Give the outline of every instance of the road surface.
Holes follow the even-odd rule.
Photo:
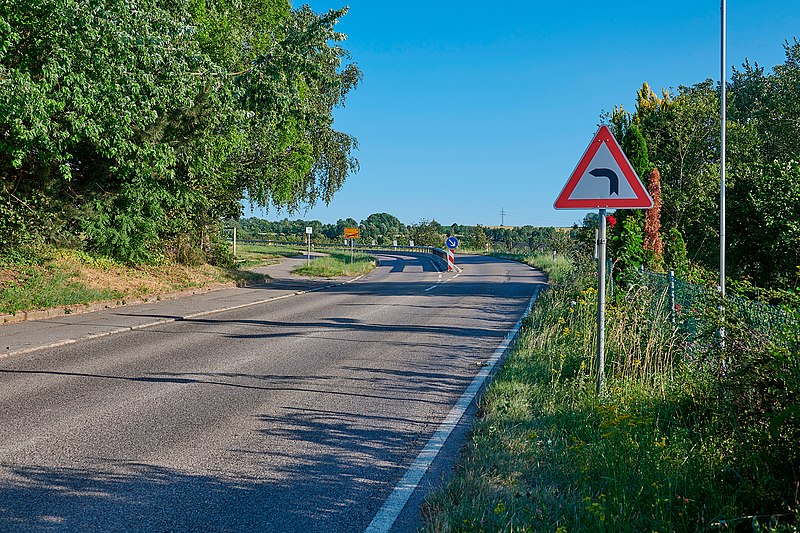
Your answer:
[[[352,283],[231,310],[180,319],[156,304],[137,310],[135,320],[165,321],[152,326],[0,358],[0,531],[363,531],[450,409],[543,284],[543,276],[522,264],[477,256],[458,257],[464,273],[438,273],[429,259],[400,254],[381,254],[378,269]],[[101,319],[116,323],[135,319],[129,309],[116,309],[59,322],[59,331]],[[3,349],[23,335],[47,334],[49,321],[0,327]],[[416,528],[423,489],[411,499],[395,530]],[[242,289],[252,301],[267,300],[252,289]],[[457,441],[443,459],[453,461]]]

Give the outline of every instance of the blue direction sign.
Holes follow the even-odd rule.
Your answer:
[[[446,241],[446,245],[448,248],[453,249],[457,248],[459,244],[458,238],[450,236]]]

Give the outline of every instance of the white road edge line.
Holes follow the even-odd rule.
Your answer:
[[[437,287],[439,285],[434,285],[424,290],[424,292],[427,292]]]
[[[346,281],[295,292],[243,304],[198,312],[179,317],[159,320],[152,322],[121,328],[105,332],[89,335],[75,339],[68,339],[51,344],[22,349],[6,353],[0,353],[0,359],[31,353],[36,351],[56,348],[72,344],[131,331],[139,330],[183,320],[188,320],[204,316],[250,307],[309,293],[315,292],[351,283],[363,278],[366,273]]]
[[[524,318],[528,315],[539,293],[538,289],[532,297],[525,311],[509,333],[505,337],[486,364],[481,369],[438,428],[387,498],[364,533],[388,533],[435,458],[466,411],[471,404],[493,370],[513,341],[521,328]]]

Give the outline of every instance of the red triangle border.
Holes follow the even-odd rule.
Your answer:
[[[606,125],[600,127],[566,184],[554,203],[555,209],[593,209],[597,208],[626,209],[650,209],[653,205],[653,200],[634,171],[632,166]],[[569,198],[602,144],[604,142],[622,171],[625,178],[635,194],[636,198],[573,199]]]

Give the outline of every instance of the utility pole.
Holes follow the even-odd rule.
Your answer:
[[[727,82],[726,55],[727,41],[726,37],[727,13],[726,0],[721,0],[721,25],[720,96],[721,131],[720,174],[720,281],[719,288],[722,301],[720,308],[721,327],[719,331],[720,347],[724,349],[726,332],[725,325],[726,272],[726,150],[727,94]]]
[[[504,225],[504,217],[506,213],[505,212],[502,206],[501,208],[501,213],[500,211],[501,219],[501,227],[505,226]]]
[[[726,122],[727,118],[726,105],[727,101],[726,88],[727,83],[726,54],[726,0],[721,0],[721,67],[720,71],[721,75],[721,127],[720,196],[720,290],[723,301],[726,295],[726,263],[725,259],[726,239],[726,193],[725,189],[726,181]]]

